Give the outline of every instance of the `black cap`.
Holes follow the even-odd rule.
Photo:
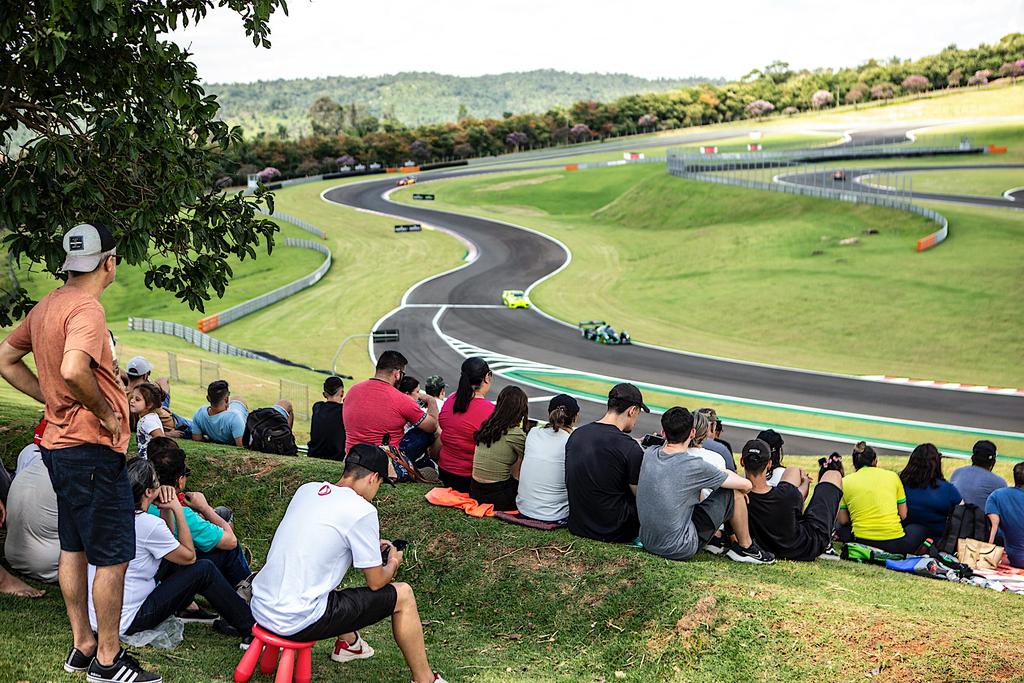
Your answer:
[[[771,448],[766,442],[760,439],[754,439],[749,441],[743,446],[742,453],[742,460],[746,468],[754,471],[758,471],[771,460]]]
[[[442,376],[438,375],[431,375],[426,380],[424,387],[425,392],[429,395],[437,397],[446,386],[445,382]]]
[[[772,452],[777,453],[785,443],[781,435],[773,429],[762,430],[757,436],[755,440],[760,440],[771,448]]]
[[[580,412],[580,407],[576,399],[567,394],[560,394],[551,398],[548,405],[549,414],[559,407],[563,407],[570,418],[574,417]]]
[[[638,406],[645,412],[650,413],[650,410],[643,401],[643,396],[639,389],[634,385],[630,383],[621,383],[614,386],[609,393],[609,399],[615,399],[622,402]]]
[[[358,465],[370,471],[378,474],[384,482],[394,486],[395,482],[389,475],[389,458],[379,446],[368,444],[356,444],[350,450],[345,460],[345,465]]]
[[[974,444],[972,451],[973,454],[988,460],[994,460],[997,454],[997,447],[992,441],[986,440],[980,440]]]

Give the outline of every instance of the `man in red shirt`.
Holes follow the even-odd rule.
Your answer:
[[[142,670],[136,661],[120,649],[118,633],[127,563],[135,557],[134,497],[127,475],[125,455],[129,438],[127,397],[117,369],[113,342],[99,297],[115,279],[117,260],[114,238],[106,227],[96,223],[77,225],[67,232],[62,241],[67,256],[62,269],[68,276],[67,283],[44,297],[0,346],[0,375],[18,390],[45,404],[46,428],[39,446],[57,495],[60,550],[58,576],[75,640],[63,667],[69,672],[88,672],[91,681],[131,680],[140,683],[153,683],[162,679]],[[87,565],[97,567],[93,588],[98,634],[92,634],[87,606]],[[33,353],[38,377],[25,365],[24,356]]]
[[[400,352],[389,350],[382,353],[377,363],[375,376],[353,386],[346,395],[343,405],[343,418],[346,434],[346,453],[357,443],[382,444],[386,435],[389,444],[397,447],[401,441],[407,424],[432,434],[437,430],[438,407],[436,398],[429,395],[422,397],[426,404],[426,411],[410,396],[399,392],[396,386],[404,375],[408,361]]]

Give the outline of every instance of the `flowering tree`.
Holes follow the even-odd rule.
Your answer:
[[[340,168],[340,167],[347,166],[352,167],[355,163],[355,159],[350,155],[346,154],[338,157],[335,161],[336,165]]]
[[[923,75],[914,74],[906,77],[901,84],[904,89],[911,93],[920,93],[926,91],[930,86],[929,80]]]
[[[280,171],[276,168],[268,166],[257,173],[260,181],[265,183],[281,175]]]
[[[833,95],[828,90],[818,90],[811,96],[811,103],[814,108],[818,109],[831,104],[834,100]]]
[[[637,121],[637,126],[645,130],[649,130],[655,127],[658,122],[658,117],[652,114],[648,113],[639,117]]]
[[[527,134],[520,131],[513,131],[506,135],[505,142],[507,146],[518,151],[521,147],[529,142],[529,138]]]
[[[569,136],[572,140],[577,141],[591,137],[591,129],[585,124],[579,123],[574,125],[573,125],[569,131]]]
[[[978,85],[978,86],[987,84],[992,74],[993,71],[986,69],[976,71],[974,75],[969,78],[967,83],[969,86]]]
[[[1002,65],[1001,66],[998,73],[1002,77],[1010,77],[1014,82],[1017,77],[1024,75],[1024,59],[1013,62],[1007,62]]]
[[[794,106],[787,106],[782,110],[782,114],[787,116],[791,116],[797,114],[799,110]]]
[[[895,95],[895,84],[888,82],[882,82],[871,87],[871,98],[876,100],[883,99],[892,99]]]
[[[762,99],[755,100],[746,105],[746,112],[752,117],[759,118],[775,110],[775,107],[772,103]]]
[[[950,87],[959,87],[963,80],[963,72],[960,68],[952,69],[947,78],[947,85]]]
[[[409,147],[409,154],[416,160],[421,162],[429,159],[431,154],[428,143],[421,139],[416,139]]]
[[[864,82],[859,82],[852,86],[845,94],[844,99],[847,104],[856,104],[864,100],[868,95],[870,91],[869,87]]]

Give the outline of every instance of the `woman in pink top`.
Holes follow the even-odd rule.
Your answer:
[[[476,446],[474,436],[480,425],[494,412],[494,404],[485,397],[491,385],[492,374],[488,365],[482,358],[475,357],[466,359],[462,365],[457,392],[444,403],[438,418],[441,429],[441,447],[439,457],[439,475],[445,485],[460,492],[469,493],[472,478],[473,458]]]

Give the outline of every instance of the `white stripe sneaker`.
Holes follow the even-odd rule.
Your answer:
[[[361,637],[357,631],[355,643],[349,644],[342,638],[337,638],[331,657],[333,661],[342,663],[352,661],[370,658],[374,655],[374,650]]]

